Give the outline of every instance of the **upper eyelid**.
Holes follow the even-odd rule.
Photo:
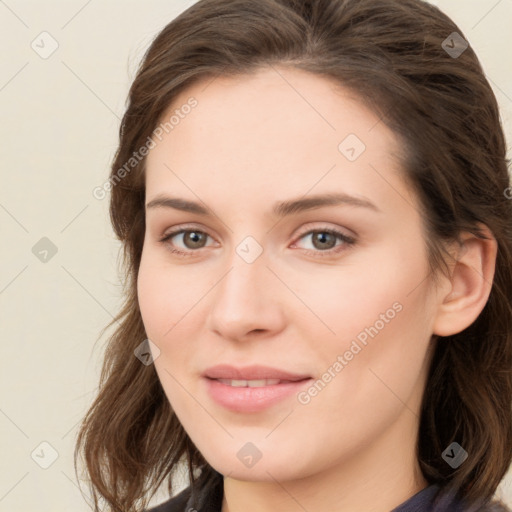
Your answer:
[[[319,226],[310,226],[305,228],[294,235],[292,244],[294,244],[303,237],[310,234],[315,231],[332,231],[339,232],[339,234],[349,238],[355,239],[357,235],[344,232],[345,231],[351,231],[345,228],[329,226],[324,224]],[[205,229],[196,225],[183,224],[171,229],[170,231],[162,235],[159,239],[176,236],[188,231],[197,231],[205,234],[217,242],[217,240]]]

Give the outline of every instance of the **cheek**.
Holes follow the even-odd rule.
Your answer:
[[[319,268],[313,273],[305,268],[290,270],[283,268],[282,273],[288,281],[294,283],[293,289],[299,297],[305,297],[309,310],[317,316],[316,321],[311,314],[304,315],[304,320],[297,319],[307,331],[321,329],[326,340],[333,340],[329,345],[331,349],[343,349],[345,344],[360,334],[364,340],[366,330],[375,326],[379,332],[387,332],[399,325],[416,331],[422,328],[416,321],[427,318],[426,301],[426,281],[429,271],[422,237],[411,233],[405,241],[398,239],[390,239],[384,243],[356,251],[340,262],[338,267]]]
[[[340,395],[353,408],[370,417],[373,411],[396,407],[396,398],[390,390],[405,398],[412,391],[420,374],[430,339],[433,311],[426,280],[429,270],[422,239],[411,237],[405,242],[395,241],[368,254],[368,260],[361,258],[358,262],[332,274],[331,279],[325,278],[303,281],[311,287],[309,291],[310,305],[335,334],[325,331],[322,342],[316,350],[319,357],[319,372],[329,372],[336,375],[321,401],[326,403],[339,401]],[[314,339],[312,327],[303,326],[311,332],[310,338]],[[305,287],[302,293],[309,293]],[[315,280],[315,288],[310,285]]]
[[[137,279],[137,292],[140,311],[147,336],[160,350],[160,355],[154,361],[154,366],[165,393],[170,403],[180,411],[183,407],[183,401],[187,399],[177,381],[182,382],[182,378],[175,370],[188,368],[187,359],[191,347],[190,340],[184,330],[187,324],[186,319],[182,320],[190,308],[186,296],[191,293],[189,287],[176,282],[180,270],[168,268],[163,261],[159,261],[158,255],[145,249],[143,253]]]
[[[161,337],[157,334],[162,330],[160,324],[162,321],[164,312],[166,307],[164,297],[162,294],[162,280],[158,280],[158,270],[150,264],[147,257],[143,254],[137,280],[137,293],[139,306],[142,318],[149,339]]]
[[[137,288],[138,300],[142,318],[148,335],[160,340],[164,340],[171,337],[176,329],[186,323],[182,321],[194,305],[198,303],[207,290],[206,286],[201,285],[201,280],[194,277],[185,267],[171,266],[159,252],[154,250],[145,248],[143,252],[137,280]]]
[[[406,403],[411,393],[416,392],[418,380],[421,374],[430,340],[433,310],[427,286],[428,266],[419,244],[415,250],[400,247],[401,258],[384,253],[376,261],[380,264],[366,267],[367,272],[359,273],[355,272],[343,279],[343,291],[334,297],[336,304],[327,311],[329,320],[337,335],[324,351],[323,357],[326,370],[342,357],[342,369],[333,386],[325,395],[326,403],[339,400],[341,395],[345,401],[345,406],[351,408],[370,422],[372,415],[380,411],[381,416],[390,418],[390,411],[398,411],[401,403],[397,396]]]
[[[206,304],[208,292],[213,286],[207,278],[212,277],[219,278],[211,272],[194,270],[194,265],[182,265],[170,264],[165,254],[146,249],[143,253],[137,279],[137,289],[140,312],[147,336],[160,349],[160,357],[153,361],[160,380],[169,399],[175,405],[187,397],[182,395],[184,391],[178,383],[190,378],[193,372],[198,370],[195,366],[201,338],[200,331],[204,322],[204,308]]]

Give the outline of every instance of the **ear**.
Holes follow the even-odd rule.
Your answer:
[[[483,309],[489,297],[494,276],[497,252],[497,242],[487,226],[480,225],[481,232],[487,239],[479,238],[470,233],[463,233],[454,256],[454,260],[451,266],[451,276],[446,278],[445,286],[439,287],[439,301],[433,328],[433,333],[440,336],[447,336],[459,333],[472,324],[477,318]]]

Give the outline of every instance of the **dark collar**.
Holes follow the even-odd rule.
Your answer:
[[[185,507],[185,511],[193,510],[199,512],[221,512],[223,497],[223,475],[210,468],[210,471],[204,471],[197,480],[193,488]],[[397,507],[390,512],[462,512],[464,509],[458,501],[451,495],[447,495],[440,493],[440,486],[437,484],[433,484],[420,491]]]

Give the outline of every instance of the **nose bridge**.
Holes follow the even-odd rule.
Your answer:
[[[223,337],[240,338],[252,330],[267,330],[276,328],[280,317],[275,290],[272,289],[271,282],[275,278],[267,267],[267,257],[260,244],[251,237],[247,237],[233,249],[228,262],[229,268],[227,272],[215,288],[209,318],[209,326],[220,333]]]
[[[263,247],[257,239],[250,235],[246,235],[238,244],[234,246],[229,257],[228,265],[230,269],[220,285],[219,293],[228,297],[232,296],[237,301],[247,295],[249,298],[257,300],[259,295],[258,284],[265,280],[265,274],[270,272],[266,267],[268,260],[268,252],[264,251]]]
[[[234,317],[238,309],[249,307],[253,309],[257,307],[262,298],[262,291],[261,284],[266,280],[265,273],[270,273],[266,266],[266,258],[261,254],[253,259],[252,258],[244,259],[244,254],[240,257],[240,248],[243,252],[244,245],[240,244],[234,251],[229,261],[229,271],[221,282],[218,287],[216,303],[225,302]],[[245,255],[247,257],[250,253],[250,249]]]

